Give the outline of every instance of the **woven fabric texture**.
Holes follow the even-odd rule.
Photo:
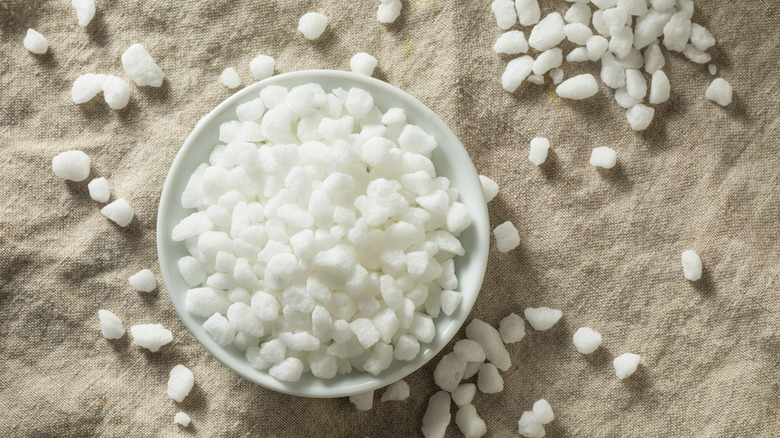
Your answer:
[[[463,141],[478,171],[500,183],[499,196],[488,205],[492,227],[510,219],[520,230],[521,246],[507,254],[491,249],[485,283],[471,315],[495,325],[509,313],[543,305],[563,310],[563,319],[548,332],[529,331],[524,340],[508,346],[513,361],[502,394],[477,394],[474,403],[493,437],[516,436],[518,417],[540,397],[549,400],[557,418],[545,428],[549,437],[776,437],[780,423],[780,94],[780,3],[773,1],[698,1],[693,20],[706,26],[717,39],[712,61],[734,88],[734,102],[724,109],[703,95],[712,78],[706,67],[664,50],[673,97],[657,108],[654,122],[644,133],[632,132],[610,89],[601,84],[597,96],[581,102],[558,99],[549,78],[540,86],[525,83],[512,95],[501,89],[500,76],[509,57],[495,55],[491,47],[500,33],[487,0],[404,0],[401,18],[387,26],[376,21],[377,1],[303,0],[97,1],[97,15],[86,28],[79,27],[70,1],[4,0],[0,2],[0,318],[0,436],[69,437],[116,436],[395,437],[418,436],[428,398],[436,391],[432,376],[437,359],[407,378],[412,394],[406,401],[382,403],[377,390],[373,411],[359,412],[345,399],[308,399],[278,394],[243,379],[212,358],[186,330],[173,309],[159,275],[154,228],[162,185],[175,155],[198,120],[232,93],[216,80],[224,67],[236,67],[245,85],[252,82],[248,62],[260,52],[277,58],[277,73],[317,68],[348,69],[350,56],[363,50],[380,60],[375,76],[409,92],[438,113]],[[87,72],[113,74],[126,79],[119,57],[133,43],[142,43],[167,75],[162,88],[132,86],[130,104],[121,111],[110,110],[100,96],[82,106],[71,103],[70,90],[75,78]],[[114,198],[127,198],[137,214],[130,226],[121,229],[100,215],[100,205],[89,198],[87,184],[62,181],[51,170],[51,157],[70,148],[84,150],[92,159],[91,177],[107,177]],[[159,322],[174,332],[174,342],[155,354],[132,345],[129,334],[115,342],[100,337],[97,310],[111,309],[129,325]],[[193,370],[197,385],[180,405],[165,395],[168,372],[179,362]],[[316,10],[330,17],[326,33],[316,41],[305,40],[296,30],[300,15]],[[602,347],[589,357],[576,353],[571,334],[581,326],[592,326],[605,337]],[[694,248],[704,260],[704,278],[693,283],[682,279],[680,252]],[[642,355],[638,373],[623,381],[616,379],[611,359],[626,351]],[[152,268],[161,287],[149,295],[133,291],[126,279],[141,268]],[[604,171],[589,166],[590,151],[600,145],[617,149],[618,167]],[[537,169],[527,159],[529,141],[536,135],[551,139],[548,161]],[[50,39],[48,55],[29,54],[21,43],[29,27]],[[595,63],[567,63],[565,74],[599,73]],[[570,2],[541,0],[542,12],[565,12]],[[181,409],[194,419],[186,430],[173,424],[173,415]],[[454,410],[447,436],[459,436]]]

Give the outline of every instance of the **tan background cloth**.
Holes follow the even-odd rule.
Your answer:
[[[521,413],[542,397],[551,402],[557,418],[545,428],[550,437],[777,436],[780,419],[780,198],[779,93],[780,4],[772,0],[736,2],[722,0],[698,1],[694,20],[709,27],[717,39],[713,61],[735,90],[734,102],[724,109],[705,99],[703,92],[712,79],[705,67],[665,52],[673,93],[646,132],[634,133],[605,85],[592,99],[577,103],[554,98],[552,85],[523,84],[514,95],[500,89],[500,76],[507,60],[491,51],[499,33],[487,1],[405,0],[401,17],[392,25],[381,25],[375,18],[378,1],[99,1],[95,20],[85,29],[78,27],[69,1],[3,0],[0,4],[0,188],[0,436],[278,436],[396,437],[418,435],[428,397],[435,392],[432,376],[435,360],[408,378],[413,394],[404,402],[380,403],[378,390],[372,412],[357,412],[346,399],[318,400],[281,395],[243,380],[207,354],[181,324],[162,285],[150,295],[133,292],[126,277],[149,266],[160,281],[155,242],[155,220],[162,184],[174,156],[197,120],[232,93],[216,80],[224,67],[235,66],[246,84],[252,82],[247,63],[260,52],[276,57],[278,73],[315,68],[348,69],[350,55],[365,50],[380,60],[376,76],[407,91],[435,110],[462,139],[479,172],[497,180],[502,190],[489,207],[492,226],[510,219],[521,230],[521,247],[504,255],[492,248],[485,283],[472,315],[494,324],[511,311],[542,305],[563,309],[564,318],[549,332],[530,331],[522,342],[508,346],[513,360],[502,394],[476,395],[475,404],[493,436],[513,436]],[[167,75],[162,88],[135,87],[127,109],[111,111],[100,97],[78,107],[69,100],[72,81],[85,72],[124,75],[119,56],[132,43],[143,43]],[[68,149],[82,149],[92,157],[92,176],[109,179],[113,198],[126,197],[137,212],[132,224],[123,230],[103,218],[83,183],[65,182],[52,175],[51,157]],[[175,341],[154,355],[130,344],[129,334],[117,342],[100,337],[97,309],[111,309],[129,325],[158,322],[173,330]],[[169,369],[180,362],[195,371],[196,387],[180,406],[165,395]],[[313,43],[296,33],[298,17],[312,9],[329,15],[328,31]],[[592,326],[604,335],[603,346],[590,357],[577,354],[570,337],[581,326]],[[706,274],[695,284],[683,280],[679,254],[690,247],[702,256]],[[642,354],[640,371],[625,381],[616,380],[611,359],[626,351]],[[601,172],[587,164],[591,148],[606,145],[617,149],[619,167]],[[527,162],[528,142],[535,136],[548,136],[553,147],[547,162],[539,169]],[[36,57],[23,50],[22,41],[28,26],[42,32],[51,42],[49,54]],[[193,417],[191,427],[181,430],[171,420],[180,408]],[[566,76],[598,70],[593,64],[565,64]],[[565,11],[567,2],[543,0],[542,12]],[[447,435],[460,436],[453,420]]]

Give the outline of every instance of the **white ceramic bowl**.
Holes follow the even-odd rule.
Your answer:
[[[434,112],[410,95],[387,83],[373,78],[348,72],[325,70],[311,70],[278,75],[250,85],[228,98],[198,122],[175,158],[163,187],[158,214],[157,231],[158,254],[162,277],[173,305],[185,325],[199,342],[217,359],[242,376],[267,388],[289,394],[312,397],[342,397],[383,387],[406,376],[421,367],[438,353],[453,337],[462,325],[473,306],[482,284],[488,259],[489,225],[486,204],[477,173],[466,151],[456,136]],[[439,145],[432,157],[438,175],[446,176],[459,191],[461,199],[472,215],[473,223],[460,237],[467,254],[455,258],[456,273],[463,298],[458,310],[448,317],[442,313],[434,319],[437,331],[434,340],[427,344],[421,344],[421,351],[413,361],[394,361],[391,366],[377,376],[357,371],[325,380],[306,373],[298,382],[286,383],[271,377],[266,370],[257,370],[250,366],[243,353],[230,346],[226,348],[217,345],[201,326],[205,318],[189,314],[185,307],[185,294],[189,288],[179,272],[176,261],[188,254],[183,242],[174,242],[171,237],[173,226],[195,210],[181,207],[181,195],[191,175],[200,164],[206,162],[214,146],[218,144],[219,124],[235,119],[236,106],[258,97],[259,91],[268,85],[281,85],[289,88],[306,83],[318,83],[328,92],[335,88],[361,87],[371,93],[377,106],[383,111],[395,106],[405,110],[408,122],[416,124],[435,137]]]

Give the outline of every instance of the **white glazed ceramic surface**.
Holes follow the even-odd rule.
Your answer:
[[[173,305],[185,325],[199,342],[217,359],[242,376],[267,388],[289,394],[312,397],[342,397],[383,387],[406,376],[421,367],[432,358],[451,340],[462,325],[472,308],[483,282],[488,257],[489,237],[489,224],[486,205],[478,175],[466,151],[456,136],[438,116],[414,97],[387,83],[373,78],[348,72],[325,70],[309,70],[278,75],[253,84],[232,95],[199,121],[175,158],[165,182],[159,206],[157,228],[157,246],[162,277]],[[375,104],[383,112],[392,107],[399,107],[405,110],[408,122],[418,125],[435,137],[439,145],[432,157],[438,175],[446,176],[460,193],[460,201],[466,205],[473,218],[473,224],[459,237],[467,253],[455,259],[456,272],[459,283],[457,290],[463,294],[462,302],[452,316],[441,314],[434,319],[437,331],[433,342],[421,345],[421,351],[413,361],[393,361],[392,365],[377,376],[355,370],[347,375],[338,375],[332,379],[319,379],[306,372],[298,382],[289,383],[280,381],[270,376],[267,370],[257,370],[250,366],[243,353],[231,346],[227,348],[218,346],[202,327],[205,318],[189,314],[185,307],[185,294],[189,288],[178,270],[177,261],[188,254],[183,242],[174,242],[171,237],[173,226],[195,210],[181,207],[181,195],[192,173],[202,163],[207,162],[212,149],[219,143],[219,124],[236,119],[235,111],[238,105],[258,97],[260,90],[269,85],[280,85],[289,88],[306,83],[318,83],[328,92],[335,88],[363,88],[372,94]]]

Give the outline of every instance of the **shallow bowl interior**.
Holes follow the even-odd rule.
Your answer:
[[[488,257],[489,227],[486,205],[478,175],[465,149],[456,136],[438,116],[414,97],[387,83],[373,78],[348,72],[325,70],[311,70],[278,75],[253,84],[232,95],[197,123],[175,158],[164,184],[159,207],[157,229],[157,245],[162,278],[175,309],[190,332],[214,357],[242,376],[272,390],[295,395],[313,397],[341,397],[380,388],[400,379],[418,369],[437,354],[453,337],[462,325],[473,306],[482,284]],[[372,94],[375,103],[383,112],[392,107],[399,107],[405,110],[408,123],[417,124],[437,139],[439,145],[432,157],[438,175],[446,176],[459,191],[461,200],[472,214],[473,223],[460,237],[467,254],[455,258],[456,273],[459,281],[458,289],[463,295],[461,306],[449,317],[442,313],[434,319],[437,331],[434,340],[427,344],[421,344],[421,351],[413,361],[396,361],[378,376],[356,371],[327,380],[317,378],[306,372],[298,382],[290,383],[282,382],[270,376],[267,370],[257,370],[250,366],[243,353],[231,346],[227,348],[217,345],[202,327],[203,318],[189,314],[185,307],[185,294],[189,288],[179,272],[176,261],[188,254],[183,242],[174,242],[171,237],[173,226],[195,210],[182,208],[180,199],[190,176],[201,163],[207,162],[212,149],[219,143],[219,124],[236,119],[235,112],[237,106],[258,97],[260,90],[268,85],[280,85],[288,88],[307,83],[319,83],[327,92],[339,87],[346,89],[353,87],[363,88]]]

